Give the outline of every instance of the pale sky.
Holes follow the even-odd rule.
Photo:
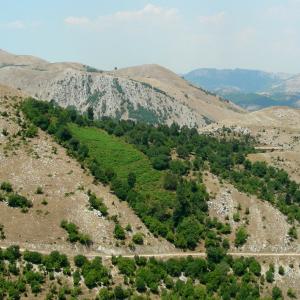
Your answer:
[[[31,54],[52,61],[77,61],[103,69],[109,69],[149,63],[156,63],[169,68],[176,72],[181,73],[200,67],[233,68],[245,68],[294,73],[300,73],[300,0],[183,0],[148,1],[140,0],[25,0],[0,0],[0,48],[17,54]]]

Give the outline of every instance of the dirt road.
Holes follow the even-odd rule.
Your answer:
[[[167,258],[186,257],[190,256],[195,257],[206,257],[206,252],[175,252],[173,253],[153,253],[131,254],[123,254],[120,256],[128,258],[133,258],[137,255],[140,257],[144,257],[148,258],[152,257],[159,258]],[[226,254],[236,257],[242,257],[240,256],[249,257],[300,257],[300,253],[292,253],[294,252],[286,253],[282,253],[262,252],[229,252]],[[83,253],[86,257],[91,258],[98,257],[107,258],[111,258],[111,255],[104,254],[99,252],[92,252],[88,253]],[[51,251],[36,251],[42,254],[49,254]],[[20,248],[21,253],[31,249]],[[0,245],[0,249],[5,249],[8,247]],[[72,256],[70,253],[68,256]]]

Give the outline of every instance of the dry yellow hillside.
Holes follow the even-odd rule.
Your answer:
[[[33,56],[27,55],[15,55],[7,52],[1,49],[0,50],[0,65],[30,65],[47,63],[48,62],[44,60]]]
[[[122,69],[115,71],[114,74],[125,77],[145,82],[156,88],[160,89],[172,96],[178,101],[184,103],[200,114],[207,116],[210,119],[216,121],[222,120],[229,118],[237,117],[244,113],[243,109],[230,102],[224,100],[219,97],[209,93],[192,85],[178,75],[163,67],[158,65],[143,65],[139,66]]]

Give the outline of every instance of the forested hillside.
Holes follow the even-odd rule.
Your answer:
[[[197,129],[181,128],[175,124],[169,127],[165,125],[154,126],[130,121],[116,121],[112,119],[93,120],[92,110],[86,115],[82,116],[72,109],[62,109],[52,103],[41,102],[31,99],[23,104],[23,111],[34,124],[54,135],[58,141],[68,148],[69,153],[75,157],[90,170],[97,180],[109,185],[120,199],[128,201],[137,214],[154,234],[163,236],[180,248],[195,248],[200,240],[205,240],[205,245],[209,248],[213,245],[222,249],[220,241],[226,244],[226,236],[231,230],[229,224],[223,224],[210,218],[207,213],[207,202],[209,198],[202,180],[202,172],[207,169],[221,178],[230,182],[241,191],[254,195],[273,204],[292,221],[300,219],[300,193],[299,184],[291,180],[286,172],[269,166],[262,162],[251,163],[245,155],[255,152],[251,136],[238,135],[225,128],[219,137],[198,134]],[[291,228],[291,237],[295,239],[293,227]],[[240,231],[240,235],[246,235],[245,231]]]

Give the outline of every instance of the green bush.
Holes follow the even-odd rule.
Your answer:
[[[132,172],[131,171],[128,175],[127,181],[130,188],[134,188],[134,187],[136,183],[136,174]]]
[[[68,235],[68,240],[72,243],[78,242],[86,246],[90,246],[92,243],[92,241],[89,235],[80,233],[78,229],[78,226],[73,223],[63,220],[61,223],[61,227],[67,231]]]
[[[108,214],[108,210],[106,206],[103,202],[103,199],[97,198],[95,194],[93,194],[93,193],[89,195],[89,201],[90,207],[99,211],[103,216],[107,216]]]
[[[30,125],[26,130],[25,133],[25,137],[32,138],[37,136],[38,132],[38,128],[35,126],[34,125]]]
[[[142,245],[144,243],[143,234],[139,233],[137,233],[133,235],[132,240],[135,244]]]
[[[242,246],[243,245],[247,242],[248,234],[245,228],[246,227],[239,227],[236,232],[235,242],[235,246],[238,247]]]
[[[164,188],[167,190],[175,191],[177,188],[178,181],[177,176],[171,173],[167,173],[164,178]]]
[[[2,182],[0,187],[1,189],[2,190],[8,192],[12,192],[13,190],[11,183],[7,182]]]
[[[97,286],[106,285],[108,285],[110,277],[107,268],[103,266],[101,258],[97,257],[91,261],[87,261],[83,266],[81,270],[82,270],[82,275],[83,275],[86,286],[91,289]]]
[[[71,266],[66,255],[62,254],[61,254],[57,251],[53,251],[48,255],[43,256],[43,260],[42,263],[46,268],[47,271],[54,271],[58,272],[62,270],[63,268]]]
[[[74,262],[77,267],[81,268],[84,264],[88,262],[88,259],[83,255],[78,255],[74,257]]]
[[[34,252],[26,250],[23,255],[24,260],[33,264],[40,264],[42,263],[43,257],[40,253],[33,251]]]
[[[272,293],[272,299],[275,300],[283,300],[283,297],[282,292],[276,285],[274,288],[273,286]]]
[[[116,239],[123,240],[125,239],[125,232],[123,228],[122,228],[120,224],[116,224],[114,230],[114,236]]]
[[[12,207],[29,208],[32,207],[32,202],[25,197],[18,194],[10,194],[8,197],[8,204],[11,208]]]

